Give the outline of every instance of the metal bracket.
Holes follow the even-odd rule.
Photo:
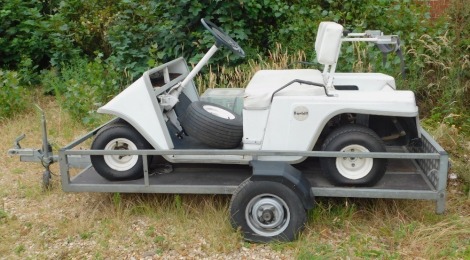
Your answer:
[[[19,136],[15,139],[14,146],[15,149],[21,149],[20,142],[22,140],[27,136],[24,134],[23,134]]]

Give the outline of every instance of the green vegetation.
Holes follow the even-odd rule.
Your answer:
[[[43,71],[42,80],[42,85],[45,91],[49,93],[54,93],[62,107],[70,113],[73,118],[88,125],[96,123],[97,116],[96,109],[104,104],[116,94],[120,92],[122,86],[127,78],[124,74],[119,72],[112,64],[102,61],[100,55],[90,62],[84,59],[76,59],[67,64],[63,64],[60,72],[53,70]]]
[[[461,132],[470,133],[470,118],[469,114],[470,90],[469,24],[470,8],[463,0],[452,0],[448,15],[438,20],[431,20],[425,1],[388,1],[384,0],[364,1],[301,0],[291,1],[275,0],[211,1],[207,3],[192,0],[156,2],[150,1],[87,1],[73,0],[65,1],[11,0],[0,5],[0,68],[4,71],[17,71],[18,84],[5,84],[9,86],[31,86],[42,85],[46,93],[56,94],[62,106],[85,124],[97,124],[93,114],[98,105],[104,103],[148,68],[181,56],[194,65],[213,42],[212,36],[205,31],[198,21],[204,16],[219,25],[237,41],[241,44],[247,53],[247,60],[242,60],[225,51],[219,52],[212,60],[211,87],[244,86],[252,71],[254,63],[263,64],[272,62],[274,53],[280,53],[305,61],[315,61],[313,47],[317,26],[320,21],[331,20],[341,23],[350,31],[362,31],[368,29],[379,29],[388,34],[399,34],[405,54],[407,78],[398,82],[400,87],[414,90],[417,94],[423,116],[428,117],[436,124],[443,123],[456,126]],[[380,51],[364,43],[343,45],[338,67],[341,71],[371,71],[384,72],[400,78],[399,58],[392,54],[387,57],[388,62],[383,66]],[[0,117],[9,117],[26,107],[12,104],[12,108],[3,109]],[[221,72],[227,76],[223,79],[217,78]],[[10,99],[22,103],[13,94]],[[199,85],[201,90],[207,86]],[[199,83],[208,82],[200,79]]]
[[[26,99],[24,95],[25,93],[24,88],[19,85],[20,80],[17,72],[11,71],[4,71],[0,69],[0,120],[5,117],[9,117],[21,111],[25,108]]]
[[[3,153],[0,162],[4,171],[0,177],[0,196],[3,201],[0,207],[0,235],[0,255],[25,258],[140,258],[166,256],[177,253],[174,258],[201,258],[218,255],[222,258],[242,258],[232,252],[287,252],[285,258],[315,259],[336,258],[375,258],[394,259],[439,258],[466,259],[470,257],[469,209],[470,187],[470,22],[470,7],[465,0],[453,0],[446,14],[441,19],[431,20],[424,0],[356,0],[344,1],[322,0],[159,1],[111,0],[10,0],[0,2],[0,131],[4,137],[2,151],[10,148],[11,142],[22,131],[39,135],[36,114],[26,110],[33,99],[52,117],[49,130],[55,147],[60,147],[99,122],[95,110],[119,92],[148,68],[182,56],[191,64],[195,63],[213,43],[213,37],[203,29],[199,20],[206,17],[221,27],[245,48],[248,57],[243,61],[225,50],[218,52],[206,70],[195,79],[200,92],[215,87],[244,87],[258,69],[303,68],[297,61],[311,61],[317,69],[313,48],[318,22],[328,20],[339,22],[352,31],[375,29],[400,36],[405,57],[407,78],[401,79],[398,56],[388,55],[385,67],[380,53],[373,45],[344,43],[337,70],[383,72],[396,77],[398,88],[415,90],[423,118],[422,123],[451,155],[452,166],[449,172],[457,174],[458,180],[449,180],[447,215],[434,215],[433,203],[416,201],[351,199],[319,200],[316,208],[309,213],[308,225],[298,240],[292,243],[263,246],[242,242],[241,235],[230,228],[227,211],[229,196],[215,196],[96,194],[65,194],[60,190],[58,178],[53,178],[53,189],[43,194],[39,187],[41,166],[29,166],[19,169],[16,158],[9,158]],[[27,146],[39,147],[39,138]],[[259,258],[277,258],[270,254]]]

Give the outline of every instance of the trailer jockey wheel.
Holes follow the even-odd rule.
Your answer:
[[[182,118],[181,124],[187,134],[195,138],[201,142],[209,146],[220,149],[229,149],[238,147],[241,142],[243,134],[243,121],[241,117],[232,111],[219,105],[207,102],[195,101],[189,105],[185,114]]]
[[[337,185],[360,186],[371,186],[375,184],[384,176],[387,166],[387,160],[378,158],[341,157],[336,158],[320,158],[322,170],[326,176],[333,183]],[[350,124],[342,126],[333,131],[326,139],[322,146],[322,151],[360,152],[386,152],[385,145],[378,135],[369,128],[359,125]]]
[[[42,179],[42,190],[45,191],[49,190],[51,187],[51,173],[49,169],[46,169],[43,174]]]
[[[293,241],[303,228],[306,222],[306,211],[298,196],[289,188],[281,183],[269,181],[252,181],[248,178],[237,188],[232,197],[230,205],[231,223],[235,229],[240,228],[246,240],[254,242],[287,241]]]
[[[127,150],[131,151],[151,149],[151,145],[129,124],[120,122],[116,122],[102,128],[97,134],[92,144],[91,149],[94,150]],[[143,161],[142,156],[135,155],[129,154],[131,155],[94,155],[90,156],[91,162],[97,173],[106,179],[114,181],[115,180],[124,180],[137,179],[143,177]],[[148,156],[148,164],[150,164],[153,156]]]

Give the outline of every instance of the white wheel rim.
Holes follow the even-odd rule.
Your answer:
[[[355,180],[360,179],[366,176],[371,170],[373,166],[373,158],[368,158],[346,157],[338,157],[336,160],[336,165],[337,169],[341,175],[348,179]],[[363,146],[355,144],[349,145],[341,149],[341,152],[369,152],[369,150]]]
[[[107,165],[114,170],[119,171],[125,171],[130,169],[137,163],[138,159],[138,155],[104,155],[104,160]],[[128,150],[133,151],[137,150],[137,146],[133,142],[128,139],[122,138],[116,138],[111,141],[105,146],[104,150]]]
[[[261,194],[251,199],[245,210],[245,218],[248,225],[256,234],[266,237],[272,237],[281,234],[288,227],[290,220],[290,212],[286,203],[280,197],[270,194]]]
[[[226,110],[215,106],[209,105],[205,105],[204,104],[203,109],[209,113],[218,117],[227,119],[231,120],[235,119],[235,115],[232,113]]]

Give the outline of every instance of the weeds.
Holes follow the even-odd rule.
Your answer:
[[[20,84],[20,78],[17,72],[9,71],[4,71],[0,69],[0,119],[11,117],[16,114],[23,111],[26,107],[27,103],[25,97],[24,97],[26,93],[24,89]]]
[[[428,203],[416,201],[349,199],[319,199],[318,207],[312,211],[322,213],[310,220],[307,229],[298,241],[293,244],[300,259],[349,258],[384,258],[388,259],[407,258],[439,258],[454,250],[449,256],[453,258],[465,258],[469,242],[467,238],[470,232],[465,226],[470,224],[468,218],[455,216],[451,213],[445,216],[426,218],[426,212],[432,209]],[[334,220],[341,219],[341,223]]]
[[[79,59],[71,61],[69,64],[63,64],[60,72],[54,69],[43,72],[42,84],[47,93],[54,93],[57,97],[62,108],[68,111],[74,119],[80,120],[86,125],[97,125],[100,121],[96,112],[97,108],[103,105],[122,90],[122,86],[128,82],[128,79],[124,73],[119,73],[115,67],[110,63],[106,63],[101,60],[101,55],[97,55],[94,61],[90,61]]]
[[[412,46],[408,49],[408,53],[412,58],[413,62],[411,66],[414,70],[410,79],[403,82],[416,92],[421,104],[422,111],[429,111],[424,115],[429,117],[437,124],[444,123],[450,126],[454,125],[462,131],[466,133],[470,133],[470,117],[468,105],[470,101],[470,66],[470,54],[469,56],[470,44],[462,48],[461,52],[456,50],[456,45],[458,40],[447,31],[443,34],[436,37],[427,34],[423,35],[418,39],[417,44]]]
[[[0,209],[0,221],[2,219],[6,219],[8,216],[7,212],[6,212],[2,209]]]
[[[21,244],[22,245],[17,245],[19,246],[15,247],[14,252],[18,255],[19,255],[25,251],[26,250],[25,246]]]
[[[256,72],[263,69],[292,69],[301,68],[304,66],[301,62],[306,61],[306,54],[302,51],[298,51],[292,55],[286,48],[283,48],[280,44],[276,44],[276,48],[268,53],[267,57],[263,57],[258,55],[256,59],[249,60],[246,64],[233,67],[218,66],[214,68],[210,66],[208,72],[197,75],[196,79],[196,84],[200,93],[202,93],[209,88],[244,88]]]
[[[470,164],[468,163],[470,160],[470,142],[462,133],[462,129],[454,125],[449,125],[444,123],[440,123],[438,127],[431,131],[434,137],[446,151],[448,151],[451,156],[450,157],[451,166],[449,172],[455,174],[464,181],[464,188],[470,199]],[[435,123],[430,120],[424,120],[423,125],[433,129],[429,124],[433,125]]]

